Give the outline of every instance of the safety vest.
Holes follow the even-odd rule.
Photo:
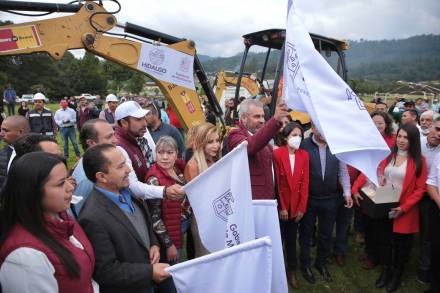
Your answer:
[[[31,132],[36,133],[52,136],[54,135],[53,122],[53,117],[51,111],[44,109],[42,113],[38,113],[35,109],[29,112],[29,123],[31,131]]]

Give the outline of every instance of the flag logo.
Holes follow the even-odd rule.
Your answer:
[[[355,101],[357,105],[360,110],[366,110],[366,109],[363,103],[353,91],[349,88],[346,89],[347,99],[348,101],[355,100]]]
[[[232,206],[231,205],[234,201],[234,199],[230,190],[230,189],[224,193],[213,201],[213,206],[215,214],[218,217],[224,221],[227,222],[229,216],[233,214]]]
[[[292,73],[290,77],[294,80],[298,71],[300,67],[298,56],[295,47],[295,45],[289,42],[287,42],[286,49],[286,53],[287,59],[286,61],[288,70]]]

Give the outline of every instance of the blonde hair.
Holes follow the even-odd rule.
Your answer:
[[[192,127],[188,130],[187,137],[186,145],[188,149],[193,147],[194,137],[196,133],[197,129],[199,126],[200,125],[196,125]]]
[[[208,167],[207,161],[204,149],[208,142],[208,137],[212,134],[218,132],[216,126],[210,123],[205,123],[198,126],[195,130],[193,138],[193,157],[197,164],[199,173],[201,173],[207,169]],[[214,160],[218,160],[221,156],[221,146],[218,152]]]

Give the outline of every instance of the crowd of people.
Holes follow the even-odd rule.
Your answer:
[[[440,118],[437,109],[420,108],[416,103],[397,101],[392,105],[379,101],[370,117],[392,152],[378,167],[379,186],[374,188],[376,192],[391,192],[398,195],[396,206],[380,216],[371,216],[362,203],[367,195],[364,191],[373,184],[362,173],[338,160],[331,152],[325,138],[312,123],[310,132],[291,119],[288,108],[281,100],[276,106],[273,117],[268,117],[263,104],[255,99],[240,99],[238,121],[233,118],[234,104],[227,100],[225,119],[230,124],[237,123],[223,139],[214,119],[191,128],[185,134],[174,113],[157,102],[144,97],[123,102],[110,93],[101,104],[96,101],[94,105],[84,97],[60,100],[60,107],[54,114],[44,107],[45,95],[34,94],[33,109],[21,103],[18,115],[11,111],[1,124],[1,137],[6,145],[0,153],[0,281],[3,292],[176,292],[175,286],[165,268],[181,261],[210,254],[201,241],[196,220],[182,187],[207,169],[242,142],[246,140],[253,200],[278,199],[280,231],[285,253],[287,281],[294,288],[300,288],[298,270],[307,283],[316,283],[316,271],[326,283],[333,280],[328,264],[332,262],[344,267],[349,244],[348,237],[350,228],[357,234],[356,240],[364,243],[364,251],[359,260],[363,269],[370,270],[377,266],[383,267],[374,285],[392,292],[398,290],[417,232],[420,239],[418,281],[432,284],[428,292],[439,292],[440,248],[438,229],[440,222],[440,154]],[[76,165],[68,169],[70,139],[76,158]],[[82,156],[76,139],[77,131],[84,152]],[[55,138],[58,132],[63,142],[62,150]],[[316,257],[311,258],[316,245]],[[206,118],[210,117],[206,106]]]

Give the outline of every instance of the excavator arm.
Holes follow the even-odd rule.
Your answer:
[[[227,86],[231,86],[236,87],[238,80],[237,76],[227,76],[226,71],[220,70],[222,71],[217,72],[215,80],[215,96],[219,102]],[[257,80],[250,74],[246,74],[242,76],[241,87],[245,88],[252,96],[257,96],[260,92],[260,86]]]
[[[93,1],[87,1],[82,5],[77,5],[78,11],[72,15],[18,24],[0,26],[0,56],[6,56],[44,52],[57,60],[61,59],[67,50],[83,48],[101,57],[126,67],[143,73],[156,82],[166,98],[171,104],[181,123],[187,129],[205,121],[205,117],[201,107],[199,98],[194,88],[188,87],[165,81],[151,75],[147,71],[152,69],[159,71],[167,70],[160,66],[164,56],[160,49],[166,47],[171,50],[182,53],[178,56],[183,56],[179,65],[181,70],[188,72],[188,67],[194,65],[188,63],[186,56],[191,57],[198,63],[194,42],[189,40],[176,39],[173,43],[161,47],[158,42],[162,41],[158,32],[156,41],[158,51],[150,52],[149,56],[152,64],[144,64],[142,60],[142,50],[145,45],[151,46],[148,41],[143,42],[139,37],[136,41],[124,38],[111,36],[104,34],[117,26],[117,21],[114,15],[106,11],[103,6]],[[14,1],[0,1],[0,10],[16,10],[22,3]],[[200,80],[200,75],[206,75],[200,65],[194,69]],[[218,103],[214,103],[213,108],[218,117],[222,114]],[[212,91],[206,95],[216,102]],[[187,78],[182,75],[176,76],[176,80]],[[206,92],[205,80],[201,80],[202,85]],[[71,10],[75,10],[72,6],[68,6]],[[38,3],[32,3],[34,8]],[[39,3],[43,6],[48,4]],[[19,5],[14,6],[14,2]]]

